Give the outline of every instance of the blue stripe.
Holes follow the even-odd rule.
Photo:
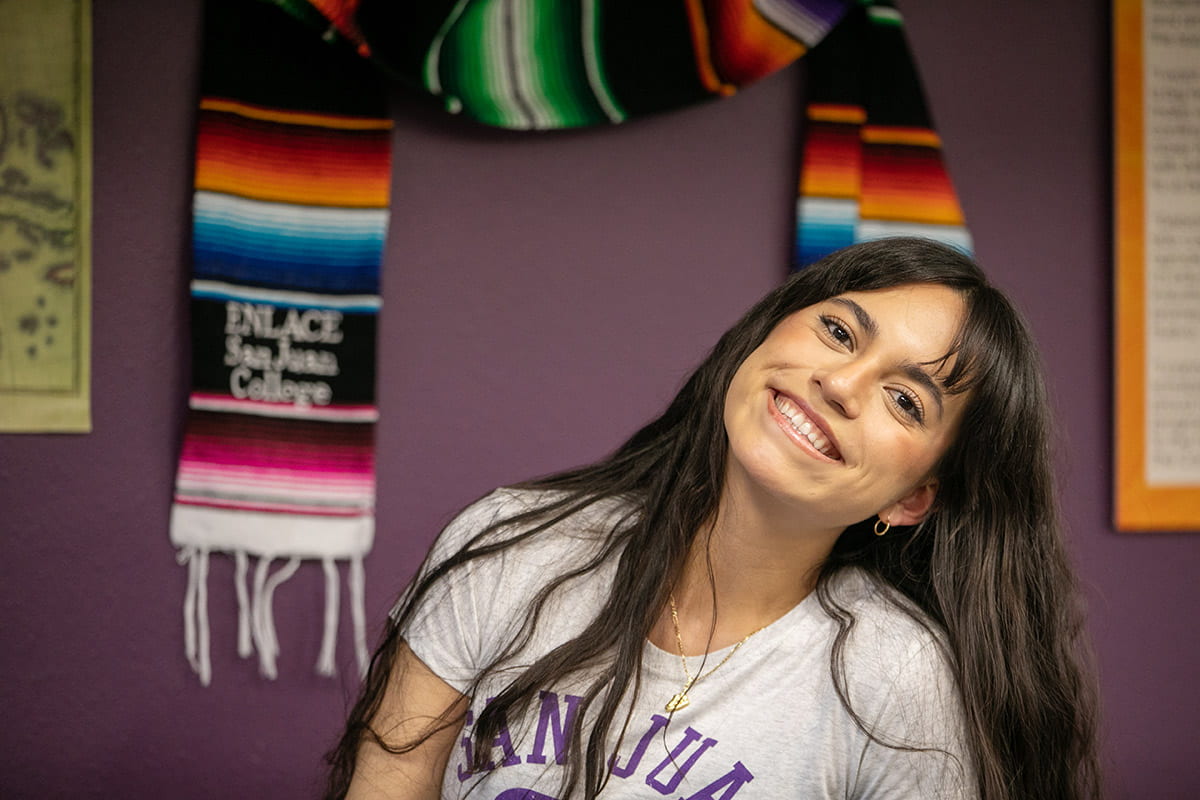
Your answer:
[[[802,220],[798,226],[795,247],[796,266],[806,266],[832,252],[855,243],[855,225],[853,221],[843,224],[835,224],[828,220],[823,220],[807,222]]]
[[[337,294],[378,294],[379,288],[378,266],[373,264],[356,267],[334,267],[324,264],[309,264],[281,262],[268,257],[255,257],[247,255],[233,257],[228,254],[207,252],[197,249],[194,253],[193,270],[195,279],[240,283],[253,286],[314,292],[325,292]]]
[[[246,199],[218,193],[200,191],[194,196],[193,268],[196,279],[327,294],[377,294],[387,223],[387,211],[303,206]]]
[[[197,220],[194,230],[194,247],[198,253],[226,254],[230,257],[268,257],[304,264],[327,264],[334,267],[358,267],[380,264],[383,247],[383,237],[367,239],[348,236],[324,236],[318,231],[290,231],[283,235],[277,231],[223,225]]]

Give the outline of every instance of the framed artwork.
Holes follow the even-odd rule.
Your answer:
[[[0,27],[0,432],[86,432],[90,430],[91,33],[89,0],[18,0],[3,3],[3,23]]]
[[[1115,525],[1120,530],[1200,530],[1200,0],[1113,0],[1114,93],[1115,379]]]

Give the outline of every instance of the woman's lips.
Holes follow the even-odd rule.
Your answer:
[[[802,444],[807,444],[819,455],[830,461],[841,461],[841,454],[832,436],[813,411],[806,411],[801,402],[781,393],[777,390],[772,390],[770,408],[779,423]]]

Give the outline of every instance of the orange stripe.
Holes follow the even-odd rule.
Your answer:
[[[801,193],[805,196],[848,198],[858,197],[860,184],[860,172],[851,165],[828,165],[821,168],[805,167],[801,182]]]
[[[198,189],[229,193],[256,199],[315,205],[378,208],[387,207],[390,187],[390,157],[388,137],[383,131],[332,131],[327,129],[243,119],[232,114],[207,111],[202,114],[197,138],[196,185]]]
[[[929,129],[893,126],[877,126],[867,125],[862,128],[862,135],[863,141],[869,143],[915,145],[940,148],[942,143],[937,133]]]
[[[712,93],[727,96],[736,93],[736,87],[723,82],[714,67],[710,47],[710,33],[701,0],[687,0],[686,4],[694,48],[696,66],[699,78],[705,89]]]
[[[864,154],[861,211],[863,217],[941,224],[962,225],[963,217],[955,192],[937,152],[922,148],[902,146],[885,146],[884,148],[868,147]]]
[[[912,193],[885,195],[877,194],[868,198],[865,192],[860,205],[860,214],[864,218],[911,222],[929,224],[962,225],[963,219],[956,200],[942,196],[921,197]]]
[[[260,163],[250,166],[240,159],[235,162],[214,158],[206,158],[197,162],[195,181],[197,190],[227,193],[253,199],[309,205],[339,206],[353,208],[385,208],[388,204],[388,180],[380,180],[376,171],[352,171],[345,168],[321,173],[315,172],[308,165]]]
[[[706,6],[715,22],[707,28],[715,33],[710,45],[715,68],[726,83],[740,86],[761,78],[786,66],[805,53],[805,46],[766,20],[753,5],[752,0],[708,0]]]
[[[858,197],[861,187],[862,149],[857,126],[818,123],[810,126],[805,147],[800,192],[803,196]]]
[[[866,113],[864,107],[852,105],[824,104],[810,104],[807,109],[807,118],[814,121],[856,124],[863,124],[866,120]]]
[[[219,98],[202,98],[199,105],[202,110],[232,113],[247,118],[273,122],[348,130],[392,130],[393,122],[389,119],[355,117],[294,111],[260,106]]]
[[[887,219],[935,224],[960,225],[964,223],[962,212],[955,196],[936,187],[930,187],[924,191],[916,191],[910,186],[897,186],[885,187],[871,184],[864,177],[864,186],[860,204],[861,214],[864,218]]]

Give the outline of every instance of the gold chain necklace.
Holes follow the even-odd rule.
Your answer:
[[[690,706],[690,699],[688,693],[700,680],[710,676],[727,663],[746,641],[764,628],[761,627],[753,631],[740,640],[718,664],[708,671],[702,674],[693,676],[688,666],[684,650],[675,599],[672,592],[669,597],[671,616],[680,659],[686,679],[684,686],[679,692],[672,696],[665,706],[665,711],[674,712]]]

